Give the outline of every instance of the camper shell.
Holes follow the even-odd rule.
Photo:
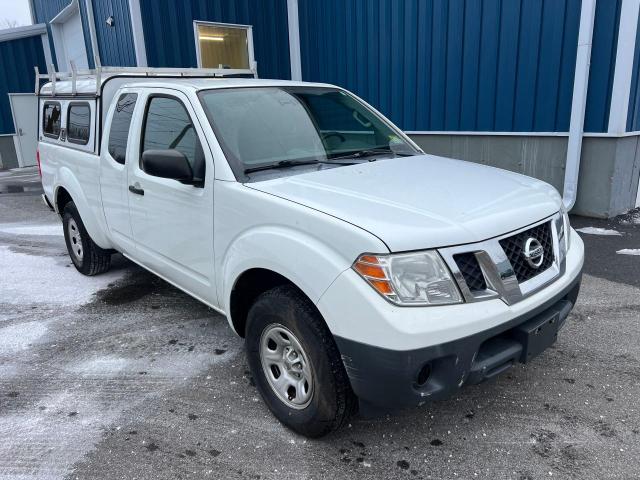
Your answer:
[[[213,79],[236,78],[258,78],[256,69],[160,68],[122,67],[102,67],[86,70],[77,70],[73,67],[71,72],[57,72],[52,64],[51,73],[41,74],[35,66],[35,92],[38,97],[38,141],[43,141],[90,153],[100,155],[100,141],[107,111],[117,91],[124,85],[134,80],[156,82],[160,79],[193,78]],[[46,105],[50,105],[53,118],[46,116]],[[47,121],[58,126],[47,130]],[[85,122],[72,124],[71,119],[76,119]],[[72,137],[68,136],[71,128]]]

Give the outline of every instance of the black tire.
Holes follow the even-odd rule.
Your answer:
[[[246,346],[248,362],[257,388],[265,402],[274,415],[287,427],[305,436],[315,438],[320,437],[340,428],[356,410],[357,400],[353,393],[337,347],[333,337],[320,314],[310,300],[294,287],[290,285],[279,286],[260,295],[249,310],[246,331]],[[301,409],[292,408],[279,398],[271,386],[263,368],[260,356],[260,344],[263,331],[275,324],[282,325],[293,333],[304,350],[313,370],[313,383],[312,396],[307,406]]]
[[[103,249],[96,245],[88,234],[76,207],[73,202],[68,202],[64,207],[62,215],[62,219],[65,241],[69,255],[74,265],[79,272],[87,276],[91,276],[106,272],[110,268],[111,252]],[[79,232],[79,243],[77,236],[72,236],[70,232],[70,224]],[[77,254],[81,251],[81,255]]]

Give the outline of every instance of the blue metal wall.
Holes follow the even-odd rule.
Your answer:
[[[46,64],[40,35],[0,42],[0,134],[15,134],[8,93],[30,93],[34,91],[35,80],[33,67],[37,65],[41,71],[46,71]]]
[[[354,91],[376,106],[406,130],[457,131],[555,131],[568,130],[581,0],[409,0],[398,2],[387,0],[299,0],[303,80],[334,82]]]
[[[597,0],[592,44],[591,61],[584,130],[588,132],[606,132],[608,128],[610,106],[614,75],[620,13],[622,0]]]
[[[253,25],[253,30],[255,58],[258,64],[259,76],[263,78],[290,78],[290,69],[288,35],[287,8],[287,0],[140,0],[141,12],[149,67],[197,67],[193,21],[198,20]]]
[[[638,26],[635,43],[634,58],[632,79],[628,109],[627,124],[626,128],[627,132],[636,131],[640,131],[640,83],[639,79],[640,75],[640,16],[638,22]]]
[[[303,79],[342,85],[362,96],[406,130],[445,131],[568,131],[569,125],[581,4],[581,0],[299,0],[299,7]],[[589,131],[604,131],[607,125],[621,0],[598,0],[586,125]]]
[[[299,0],[302,68],[304,80],[329,82],[344,86],[362,96],[406,130],[475,131],[568,131],[569,125],[581,0]],[[260,76],[264,78],[290,78],[286,0],[140,0],[149,66],[193,67],[197,64],[192,20],[212,21],[253,25],[254,48]],[[597,4],[585,122],[585,131],[605,132],[608,124],[621,0],[598,0]],[[135,54],[127,0],[93,0],[97,34],[102,62],[106,65],[135,65]],[[37,22],[47,22],[68,4],[69,0],[33,0]],[[630,100],[638,114],[630,115],[629,128],[637,128],[640,121],[639,93]],[[80,1],[87,50],[92,58],[84,0]],[[104,20],[112,14],[116,27],[108,27]],[[634,78],[634,90],[638,88],[637,74]]]
[[[136,66],[135,50],[129,10],[129,4],[128,0],[93,0],[93,11],[101,63],[106,66]],[[109,16],[113,16],[114,20],[114,26],[110,27],[106,24],[106,20]]]

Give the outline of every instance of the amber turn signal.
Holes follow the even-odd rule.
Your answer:
[[[373,255],[366,255],[366,254],[359,257],[354,263],[353,268],[380,294],[384,296],[395,295],[395,292],[389,280],[384,267],[385,266],[384,261]]]

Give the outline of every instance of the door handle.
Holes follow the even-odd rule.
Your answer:
[[[130,192],[131,192],[138,195],[144,195],[144,189],[143,189],[138,186],[134,185],[130,185],[128,188]]]

